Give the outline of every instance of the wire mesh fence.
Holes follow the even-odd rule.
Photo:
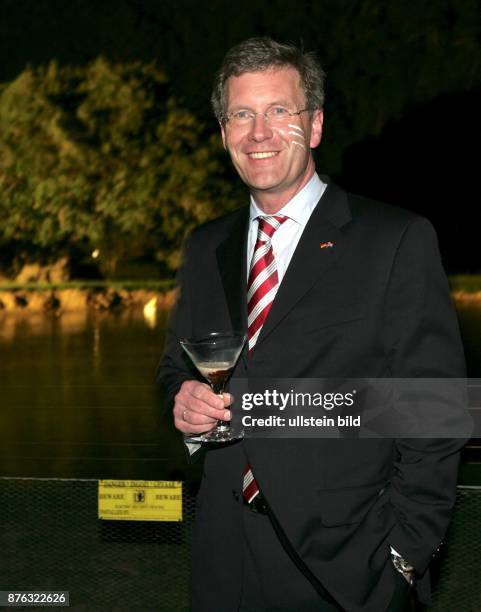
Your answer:
[[[193,493],[185,486],[183,493],[183,522],[106,521],[98,519],[98,480],[0,478],[0,590],[31,590],[70,591],[70,609],[88,612],[131,611],[180,612],[189,609],[189,585],[190,545],[195,505]],[[459,487],[454,518],[448,534],[446,546],[438,561],[439,580],[434,595],[434,612],[479,612],[481,605],[481,487]],[[38,610],[24,606],[23,610]]]
[[[433,612],[480,612],[481,608],[481,487],[475,487],[463,486],[458,488],[456,503],[452,521],[446,539],[446,545],[434,569],[435,579],[434,601]]]
[[[194,511],[193,495],[183,490],[183,522],[99,521],[97,512],[98,480],[4,479],[0,481],[0,590],[68,590],[70,594],[70,609],[100,612],[139,610],[150,612],[188,610],[188,592],[190,557],[190,537]]]

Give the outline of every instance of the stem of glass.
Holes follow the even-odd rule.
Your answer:
[[[223,398],[224,391],[225,381],[218,384],[211,383],[212,391],[221,398]],[[217,422],[215,429],[221,431],[222,431],[230,427],[230,421],[226,421],[219,419]]]

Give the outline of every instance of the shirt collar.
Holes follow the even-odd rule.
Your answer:
[[[282,208],[275,214],[285,215],[302,226],[306,225],[312,212],[322,195],[326,187],[326,183],[321,180],[316,171],[306,185]],[[250,222],[260,216],[265,216],[265,214],[257,205],[252,195],[250,197]]]

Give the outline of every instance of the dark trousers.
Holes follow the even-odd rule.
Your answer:
[[[271,524],[268,516],[255,513],[245,506],[243,514],[244,537],[242,594],[240,612],[338,612],[342,609],[322,599],[309,581],[295,565],[282,546]],[[386,612],[411,612],[411,598],[409,586],[403,577],[393,569],[396,575],[396,586],[392,600]]]

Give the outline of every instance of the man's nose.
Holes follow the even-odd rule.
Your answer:
[[[252,120],[250,135],[251,139],[257,142],[262,141],[271,137],[272,137],[272,131],[266,118],[263,113],[257,113]]]

